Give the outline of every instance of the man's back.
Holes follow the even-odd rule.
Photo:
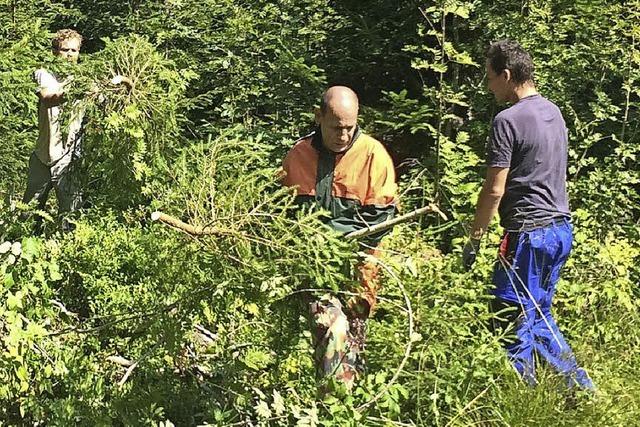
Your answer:
[[[488,166],[510,168],[506,185],[505,194],[500,203],[499,212],[502,224],[506,229],[514,231],[534,228],[547,224],[556,218],[570,217],[566,191],[567,143],[567,128],[558,107],[537,93],[522,99],[511,107],[499,113],[495,118],[488,149]]]

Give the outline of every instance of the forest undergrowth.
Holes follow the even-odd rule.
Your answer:
[[[0,371],[0,425],[465,426],[640,426],[640,289],[640,171],[638,167],[640,84],[640,2],[505,1],[332,1],[314,0],[243,1],[183,0],[119,2],[67,0],[0,1],[0,136]],[[533,54],[539,91],[560,106],[570,132],[568,182],[575,234],[574,248],[559,283],[553,310],[563,333],[598,387],[594,394],[570,388],[553,372],[541,365],[536,388],[525,385],[514,372],[490,327],[489,290],[500,230],[494,223],[472,272],[464,271],[459,259],[483,174],[484,147],[492,117],[500,110],[484,86],[484,52],[490,41],[506,37],[517,39]],[[291,194],[277,182],[281,159],[297,137],[313,129],[312,112],[323,90],[330,84],[347,84],[360,94],[360,126],[385,144],[397,166],[403,212],[435,201],[449,220],[432,215],[396,227],[384,242],[381,261],[384,286],[368,330],[365,373],[352,394],[318,398],[306,304],[309,296],[329,292],[344,295],[358,246],[323,228],[316,214],[296,211]],[[87,201],[73,217],[74,232],[61,233],[54,196],[44,211],[21,203],[29,158],[37,138],[34,70],[43,66],[76,76],[67,96],[82,101],[88,115],[83,158],[76,171]],[[81,62],[72,71],[50,54],[50,34],[68,26],[85,36]],[[195,237],[151,219],[156,210],[216,232]],[[133,79],[131,90],[108,83],[118,73]],[[44,233],[35,236],[32,223],[44,220]]]

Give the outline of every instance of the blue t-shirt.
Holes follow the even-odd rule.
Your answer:
[[[505,192],[499,207],[500,223],[508,231],[529,230],[545,226],[559,218],[570,218],[566,189],[566,179],[568,132],[563,118],[557,106],[537,93],[522,99],[509,108],[502,111],[494,119],[487,151],[487,166],[494,167],[509,168]]]

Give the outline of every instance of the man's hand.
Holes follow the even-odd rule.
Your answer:
[[[125,85],[130,89],[132,88],[133,84],[132,80],[129,78],[125,76],[119,75],[115,75],[111,80],[111,84],[116,85]]]
[[[60,105],[64,100],[64,91],[62,85],[54,87],[48,88],[41,88],[38,93],[38,95],[41,100],[47,108]]]
[[[480,247],[480,240],[476,239],[470,238],[465,245],[463,249],[462,260],[464,267],[468,272],[476,261],[477,253]]]

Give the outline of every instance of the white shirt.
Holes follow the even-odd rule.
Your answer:
[[[62,105],[48,107],[39,99],[38,106],[38,119],[39,135],[35,153],[39,160],[50,167],[66,154],[75,149],[80,142],[82,123],[84,116],[84,108],[77,108],[78,102],[73,104],[66,140],[63,141],[63,135],[61,129],[60,116],[62,112]],[[65,85],[58,81],[54,75],[44,69],[37,69],[34,74],[34,79],[38,85],[37,94],[43,89],[57,90],[61,88]]]

